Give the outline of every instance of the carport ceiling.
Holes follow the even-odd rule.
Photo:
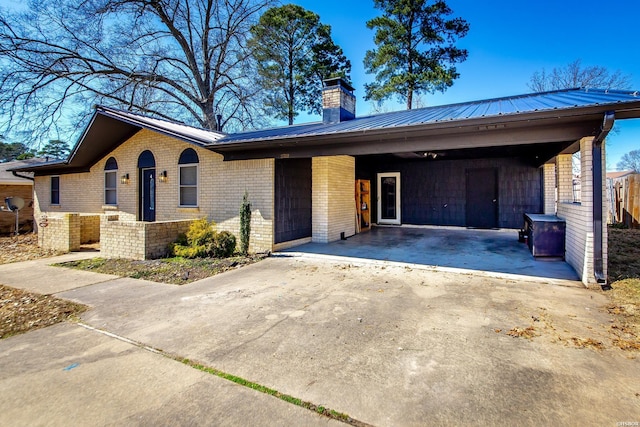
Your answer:
[[[519,145],[514,145],[498,147],[486,147],[466,149],[444,150],[427,151],[396,153],[391,153],[392,156],[407,160],[419,160],[438,161],[487,158],[521,158],[524,162],[533,166],[538,167],[550,160],[560,153],[569,152],[574,145],[574,141],[565,141],[539,144]],[[370,157],[384,158],[389,155],[375,155]]]

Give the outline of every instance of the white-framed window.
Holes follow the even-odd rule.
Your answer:
[[[60,205],[60,177],[58,176],[51,176],[50,183],[50,201],[51,205]]]
[[[198,207],[198,169],[199,159],[197,153],[192,148],[188,148],[181,153],[178,164],[179,168],[179,205],[182,207]]]
[[[105,170],[104,193],[104,203],[107,205],[117,205],[117,176],[118,166],[114,157],[110,157],[105,164]]]

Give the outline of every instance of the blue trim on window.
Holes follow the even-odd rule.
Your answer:
[[[113,157],[111,157],[106,161],[104,170],[106,171],[111,170],[117,170],[118,168],[117,162],[115,158]]]
[[[179,164],[190,164],[199,163],[199,158],[195,150],[191,148],[186,148],[181,154],[179,158]]]

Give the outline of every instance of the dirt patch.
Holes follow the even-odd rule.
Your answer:
[[[2,285],[0,285],[0,339],[5,338],[34,329],[45,327],[67,320],[71,319],[86,310],[86,306],[47,295],[43,295],[32,293]]]
[[[266,254],[255,254],[246,256],[237,256],[223,259],[213,258],[202,258],[196,259],[174,258],[140,261],[121,259],[110,259],[98,258],[55,264],[59,266],[74,268],[94,272],[147,280],[162,283],[181,285],[206,278],[226,271],[231,270],[257,262],[265,258]]]
[[[611,304],[606,307],[607,312],[615,319],[609,330],[614,337],[613,344],[624,350],[640,350],[640,230],[609,228],[608,251],[608,274],[611,286],[609,293]]]
[[[50,250],[45,250],[39,247],[37,243],[37,234],[30,233],[17,236],[4,237],[0,237],[0,264],[4,264],[16,262],[32,260],[47,257],[55,256],[61,254],[61,252]]]

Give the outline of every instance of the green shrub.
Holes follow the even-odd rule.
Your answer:
[[[239,214],[240,218],[240,250],[243,255],[247,255],[249,248],[250,235],[251,223],[251,204],[248,199],[248,192],[245,190],[242,203]]]
[[[236,243],[236,239],[234,235],[226,231],[218,233],[215,230],[215,222],[209,223],[206,218],[202,218],[193,222],[190,226],[186,234],[179,235],[175,243],[169,244],[169,251],[172,255],[185,258],[216,257],[220,258],[232,256],[235,251]]]
[[[190,246],[204,246],[208,245],[213,241],[215,234],[215,222],[209,223],[206,218],[202,218],[195,221],[190,225],[189,229],[186,234],[187,241]]]
[[[234,254],[236,246],[236,239],[234,235],[227,231],[223,231],[216,234],[214,239],[212,243],[210,244],[209,249],[210,256],[218,258],[222,258],[231,256]]]
[[[173,255],[185,258],[193,258],[208,257],[208,251],[207,247],[203,245],[197,246],[185,246],[174,244],[172,248]]]

